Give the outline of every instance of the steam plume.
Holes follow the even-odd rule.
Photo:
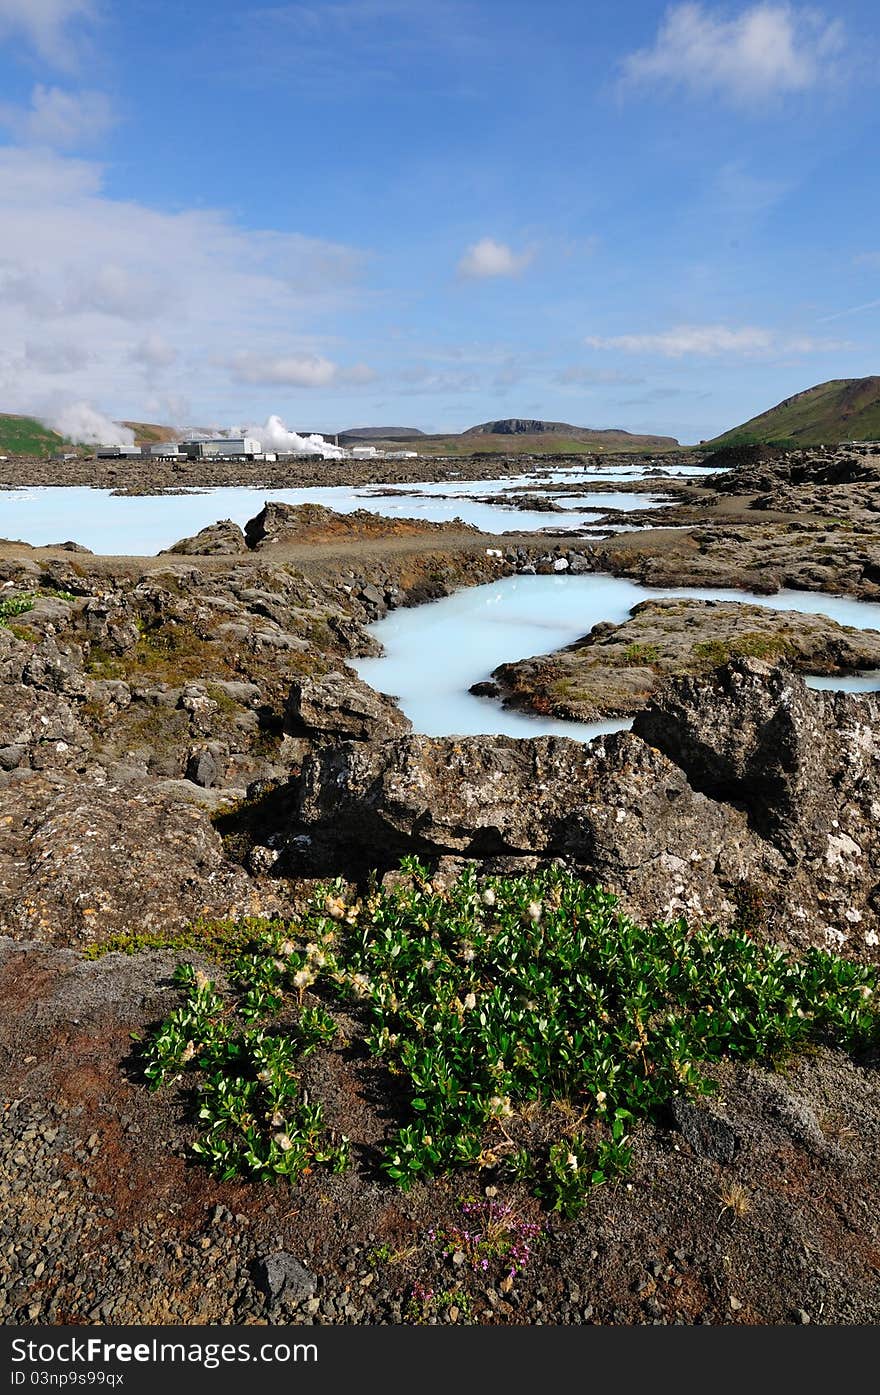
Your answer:
[[[45,424],[66,438],[80,444],[86,444],[132,448],[135,443],[134,431],[110,419],[85,402],[77,402],[59,409],[50,417],[45,418]]]

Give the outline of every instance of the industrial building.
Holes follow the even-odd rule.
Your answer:
[[[262,445],[257,439],[245,437],[219,437],[215,438],[190,438],[183,441],[179,448],[189,459],[214,458],[220,459],[243,458],[252,458],[262,455]]]

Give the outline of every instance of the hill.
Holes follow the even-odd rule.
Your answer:
[[[35,418],[0,412],[0,454],[27,456],[48,456],[63,450],[73,448],[73,443]],[[177,440],[179,434],[173,427],[149,423],[123,421],[118,424],[129,428],[134,432],[137,445]]]
[[[462,438],[499,436],[507,438],[527,437],[531,438],[562,437],[570,441],[618,449],[653,449],[676,448],[680,444],[674,437],[634,434],[621,429],[597,429],[575,426],[568,423],[529,419],[508,418],[492,421],[475,426],[462,433]]]
[[[833,380],[814,386],[783,401],[774,407],[706,443],[711,447],[757,444],[804,445],[835,444],[848,441],[880,439],[880,375],[857,379]]]
[[[134,431],[136,444],[156,444],[168,441],[176,441],[180,438],[181,432],[173,427],[164,425],[131,421],[123,421],[119,424]]]
[[[34,418],[4,413],[0,413],[0,454],[31,456],[45,456],[61,450],[67,443],[62,436],[50,429]]]
[[[378,440],[397,441],[414,439],[422,437],[425,433],[416,428],[406,427],[357,427],[331,434],[337,434],[340,444],[344,444],[349,441],[373,441]]]

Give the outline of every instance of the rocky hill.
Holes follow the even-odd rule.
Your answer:
[[[654,435],[639,435],[620,429],[595,429],[575,426],[569,423],[531,419],[507,418],[479,424],[460,434],[464,437],[483,436],[529,437],[552,436],[566,437],[570,440],[601,443],[607,445],[613,444],[618,447],[636,447],[650,449],[679,446],[679,442],[673,437]]]

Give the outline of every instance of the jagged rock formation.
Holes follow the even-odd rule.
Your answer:
[[[410,729],[411,724],[392,700],[358,679],[338,672],[330,672],[317,679],[306,678],[295,681],[291,689],[287,709],[289,729],[295,733],[348,738],[361,741],[381,739],[402,733]]]
[[[876,948],[880,891],[880,699],[813,693],[795,676],[754,660],[740,660],[708,677],[674,679],[637,720],[633,733],[621,733],[584,745],[566,739],[432,738],[414,735],[378,743],[349,743],[308,756],[299,783],[299,818],[314,840],[389,864],[404,851],[435,857],[524,859],[563,857],[614,891],[637,914],[749,919],[759,928],[797,944],[852,941],[856,953]]]

